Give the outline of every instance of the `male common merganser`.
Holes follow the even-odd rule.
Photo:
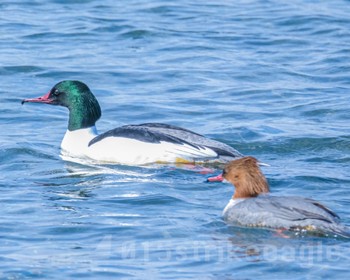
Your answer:
[[[102,114],[99,103],[88,87],[80,81],[66,80],[58,83],[43,97],[22,100],[22,104],[26,102],[42,103],[67,107],[69,111],[69,117],[68,128],[62,141],[61,146],[62,155],[67,159],[81,158],[106,163],[114,163],[130,165],[143,165],[151,163],[190,163],[214,161],[225,162],[242,156],[237,150],[223,143],[210,139],[188,130],[176,126],[158,123],[147,123],[136,125],[127,125],[110,130],[102,134],[98,135],[95,124]]]
[[[228,222],[250,227],[262,227],[283,230],[297,231],[315,233],[326,236],[329,235],[340,236],[350,238],[350,232],[348,228],[341,224],[339,216],[331,210],[320,203],[312,199],[299,197],[280,197],[267,195],[269,192],[269,187],[266,178],[262,173],[258,165],[258,161],[253,157],[244,157],[227,163],[223,171],[223,177],[234,185],[235,189],[234,195],[223,211],[223,218]]]

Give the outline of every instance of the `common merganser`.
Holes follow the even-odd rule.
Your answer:
[[[151,163],[190,163],[214,161],[225,162],[243,156],[237,150],[223,143],[210,139],[191,131],[176,126],[158,123],[147,123],[136,125],[127,125],[116,128],[99,135],[96,128],[95,124],[102,114],[99,103],[86,84],[80,81],[66,80],[58,83],[43,97],[22,100],[22,104],[26,102],[42,103],[67,107],[69,111],[69,117],[68,128],[61,144],[61,152],[64,158],[73,161],[76,157],[106,163],[115,163],[129,165],[143,165]]]
[[[270,191],[269,186],[265,177],[259,168],[258,161],[253,157],[244,157],[227,163],[223,171],[223,177],[235,186],[235,191],[233,196],[223,211],[223,217],[227,222],[250,227],[261,227],[318,234],[324,236],[340,236],[350,238],[350,232],[348,228],[340,223],[339,216],[319,202],[308,198],[298,197],[282,197],[267,195]]]

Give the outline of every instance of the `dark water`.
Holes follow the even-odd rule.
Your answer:
[[[127,123],[164,122],[185,127],[226,143],[271,165],[264,169],[274,194],[309,196],[323,202],[341,216],[345,224],[350,225],[350,139],[349,135],[350,67],[350,1],[125,1],[69,0],[33,1],[18,0],[0,2],[0,109],[1,115],[0,162],[0,279],[70,279],[143,278],[260,279],[349,279],[350,242],[340,239],[309,237],[285,239],[269,231],[228,226],[221,219],[221,212],[232,194],[232,187],[224,184],[205,184],[206,175],[197,172],[167,167],[86,166],[65,162],[59,156],[59,146],[67,125],[67,113],[64,108],[42,105],[20,105],[20,99],[44,95],[58,80],[78,79],[87,83],[100,101],[104,114],[97,126],[101,132]]]

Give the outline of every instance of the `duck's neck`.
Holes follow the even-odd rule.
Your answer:
[[[99,104],[92,94],[80,99],[68,106],[69,111],[69,115],[68,130],[71,131],[79,130],[81,129],[94,127],[96,122],[100,118],[101,114],[101,110]]]
[[[250,198],[258,196],[260,194],[265,193],[269,193],[269,186],[265,177],[263,176],[255,176],[255,178],[245,178],[239,183],[235,183],[235,190],[234,194],[232,198],[235,199],[246,198]]]

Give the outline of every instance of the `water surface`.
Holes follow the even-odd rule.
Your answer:
[[[271,165],[264,170],[274,193],[284,195],[303,195],[319,200],[336,211],[346,224],[350,225],[349,133],[350,73],[350,7],[348,1],[238,1],[127,1],[67,0],[35,1],[16,0],[0,2],[0,106],[2,131],[0,141],[0,201],[2,208],[0,219],[0,279],[69,279],[142,278],[182,279],[191,278],[214,279],[318,279],[325,278],[348,279],[349,271],[350,243],[332,238],[305,237],[283,238],[270,231],[235,227],[223,223],[220,214],[234,191],[230,185],[205,183],[206,176],[199,172],[167,166],[163,167],[91,166],[66,162],[59,157],[59,146],[67,126],[67,113],[65,108],[35,104],[20,105],[20,99],[44,95],[55,83],[65,79],[78,79],[88,84],[100,102],[103,114],[97,129],[104,131],[121,125],[148,122],[161,122],[182,126],[226,143]]]

